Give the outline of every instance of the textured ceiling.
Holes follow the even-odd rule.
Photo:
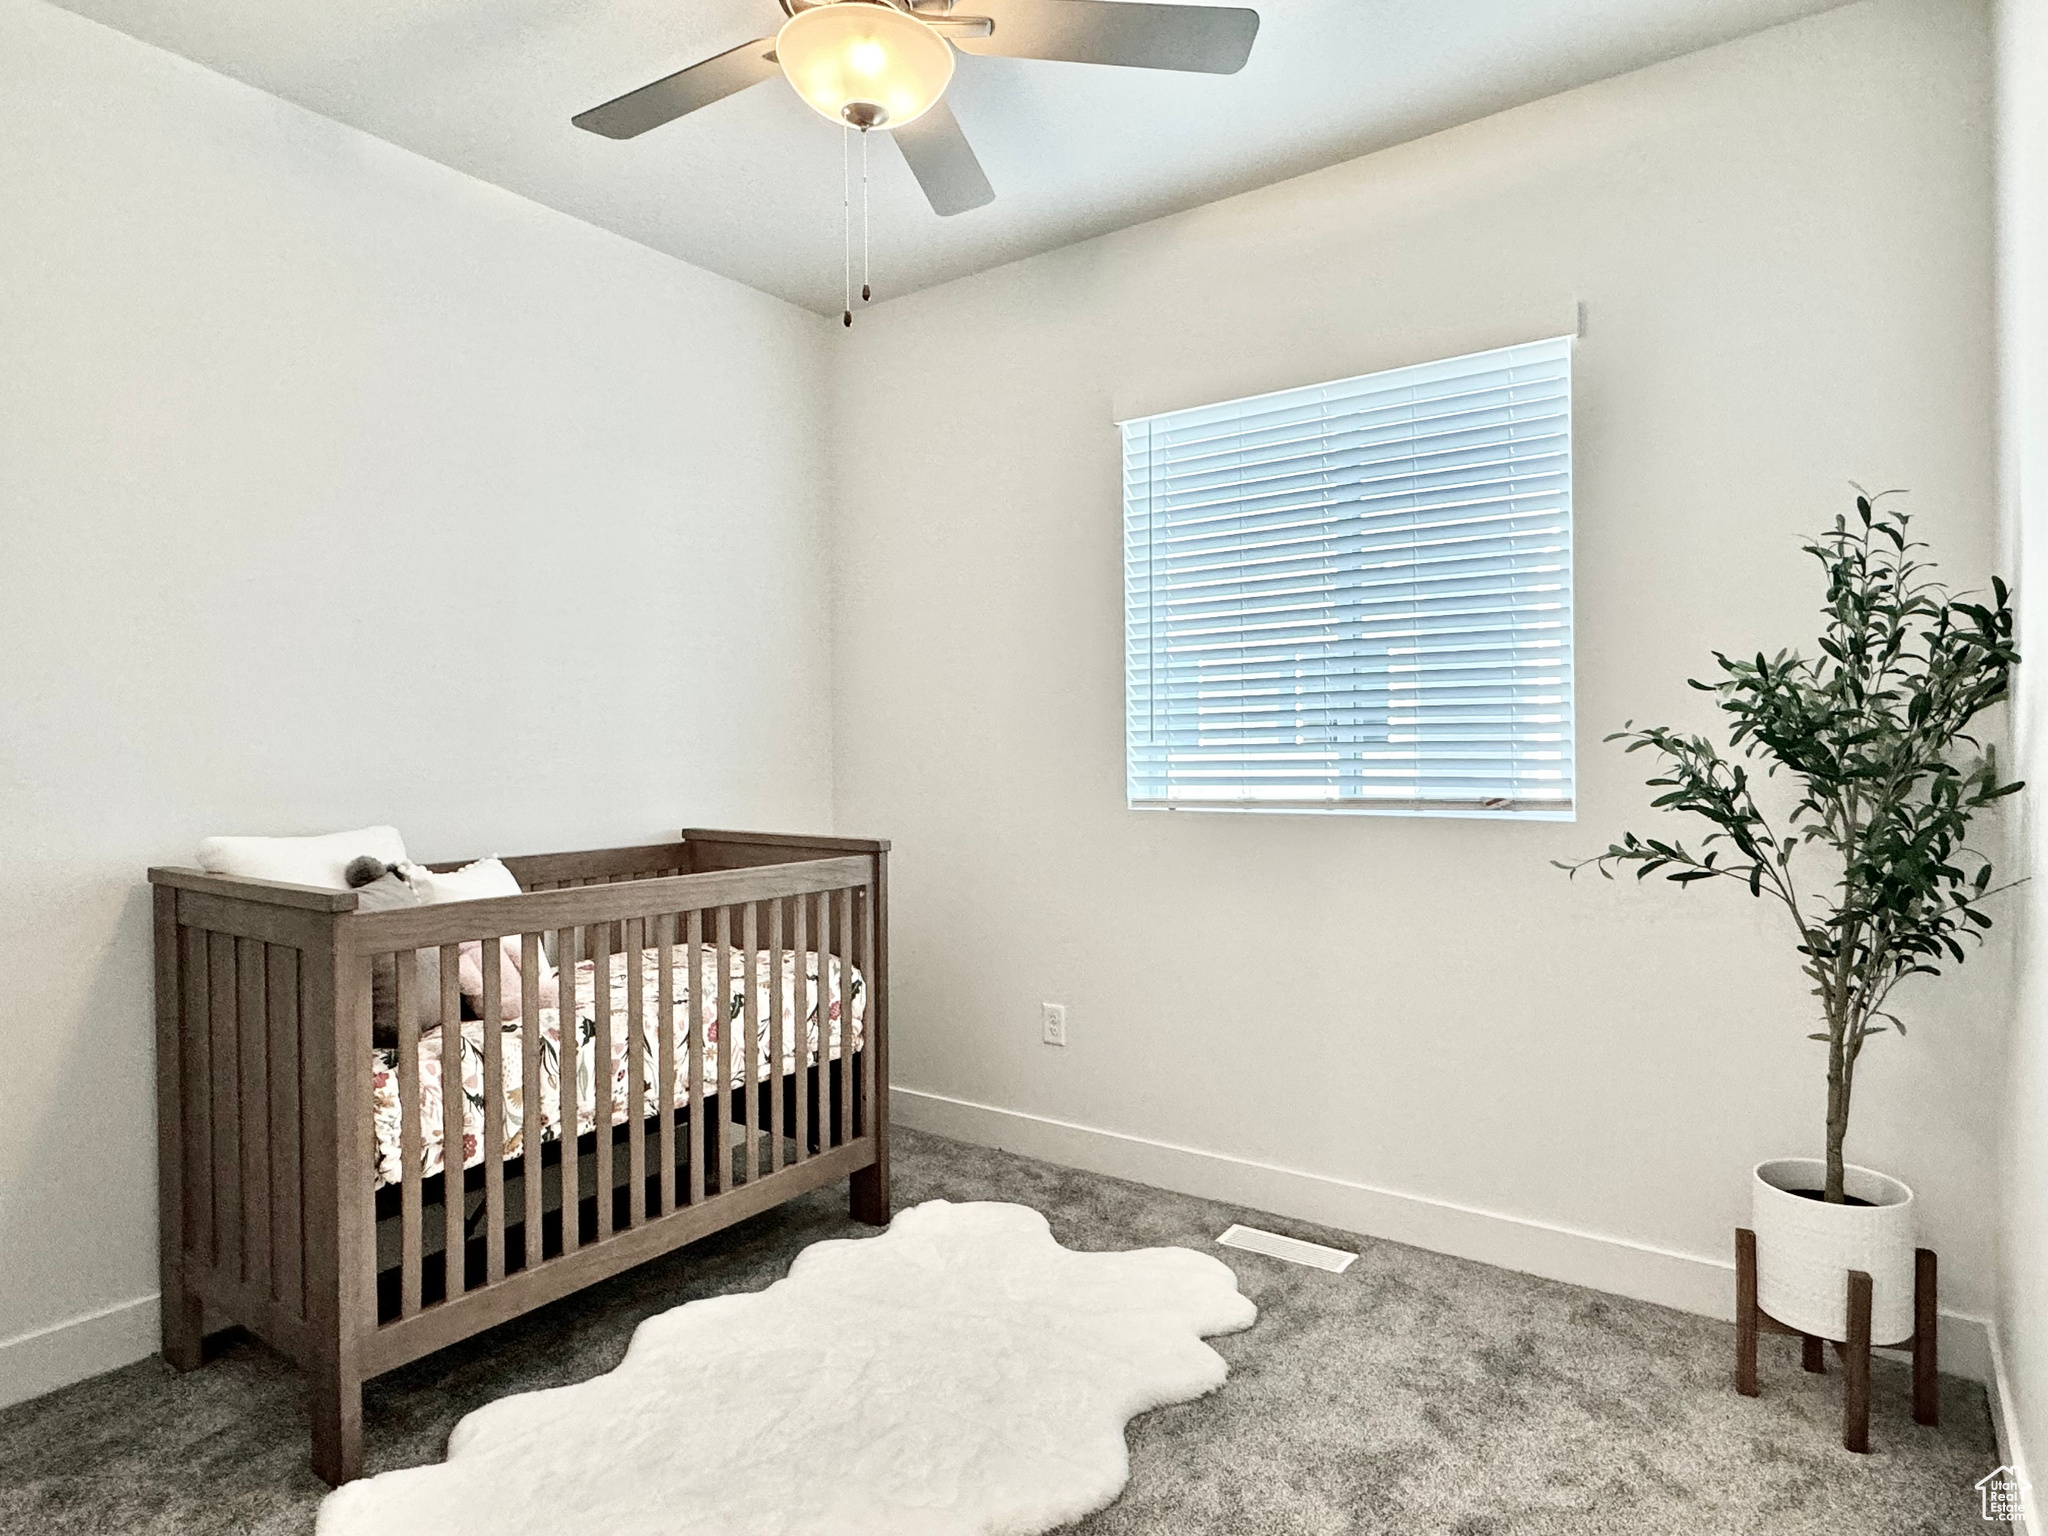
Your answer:
[[[776,79],[630,142],[610,142],[570,127],[570,115],[709,54],[773,32],[782,15],[774,0],[212,0],[63,0],[69,9],[554,208],[824,313],[841,306],[840,135]],[[1248,67],[1225,78],[963,56],[949,97],[998,194],[993,205],[945,220],[932,214],[891,143],[873,145],[873,258],[878,300],[1293,175],[1834,5],[1834,0],[1254,0],[1263,24]]]

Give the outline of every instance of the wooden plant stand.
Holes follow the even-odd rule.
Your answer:
[[[1845,1378],[1843,1443],[1847,1450],[1858,1453],[1869,1452],[1870,1356],[1872,1348],[1910,1348],[1913,1362],[1913,1418],[1917,1424],[1939,1425],[1937,1330],[1937,1259],[1932,1249],[1918,1248],[1915,1253],[1914,1334],[1894,1343],[1872,1343],[1872,1279],[1861,1270],[1846,1271],[1848,1340],[1833,1344],[1843,1364]],[[1737,1391],[1745,1396],[1758,1396],[1758,1340],[1760,1332],[1798,1335],[1803,1341],[1803,1366],[1807,1372],[1825,1374],[1824,1341],[1773,1318],[1758,1305],[1756,1241],[1753,1229],[1736,1229],[1737,1286]]]

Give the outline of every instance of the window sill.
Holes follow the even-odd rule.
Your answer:
[[[1188,812],[1204,814],[1413,817],[1445,819],[1476,819],[1571,823],[1577,821],[1575,804],[1485,808],[1473,805],[1396,803],[1383,805],[1282,803],[1274,804],[1244,803],[1140,802],[1127,802],[1127,810],[1147,812]]]

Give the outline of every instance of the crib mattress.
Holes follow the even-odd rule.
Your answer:
[[[690,986],[688,949],[673,947],[673,996],[701,998],[698,1022],[703,1092],[718,1093],[717,1042],[725,1038],[726,1066],[732,1087],[744,1088],[744,1005],[749,981],[755,987],[760,1028],[755,1082],[768,1081],[773,1073],[770,1010],[771,953],[730,952],[726,986],[717,986],[717,946],[705,944],[698,957],[698,985]],[[865,1008],[864,981],[858,969],[831,956],[821,995],[818,953],[783,953],[781,1026],[785,1075],[819,1061],[822,1007],[825,1060],[837,1060],[842,1049],[842,1015],[850,1015],[851,1049],[861,1049]],[[578,1135],[596,1127],[596,961],[584,960],[575,967],[573,1020]],[[400,1183],[404,1164],[396,1050],[373,1049],[372,1066],[377,1186]],[[417,1049],[423,1178],[444,1169],[444,1027],[425,1033]],[[460,1089],[464,1098],[463,1165],[472,1167],[483,1160],[485,1022],[472,1020],[460,1026]],[[612,1124],[624,1124],[630,1113],[628,994],[632,975],[630,955],[610,957]],[[501,1024],[506,1159],[522,1154],[528,1129],[520,1021]],[[560,1139],[561,1011],[540,1009],[539,1129],[543,1141]],[[642,952],[639,979],[645,1006],[644,1114],[660,1114],[657,1031],[659,951]],[[690,1103],[685,1033],[686,1002],[678,1001],[667,1024],[675,1046],[675,1106]],[[801,998],[802,1036],[797,1032]]]

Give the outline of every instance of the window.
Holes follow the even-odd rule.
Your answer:
[[[1128,796],[1135,808],[1390,811],[1570,818],[1573,804],[1570,338],[1559,338],[1124,423]]]

